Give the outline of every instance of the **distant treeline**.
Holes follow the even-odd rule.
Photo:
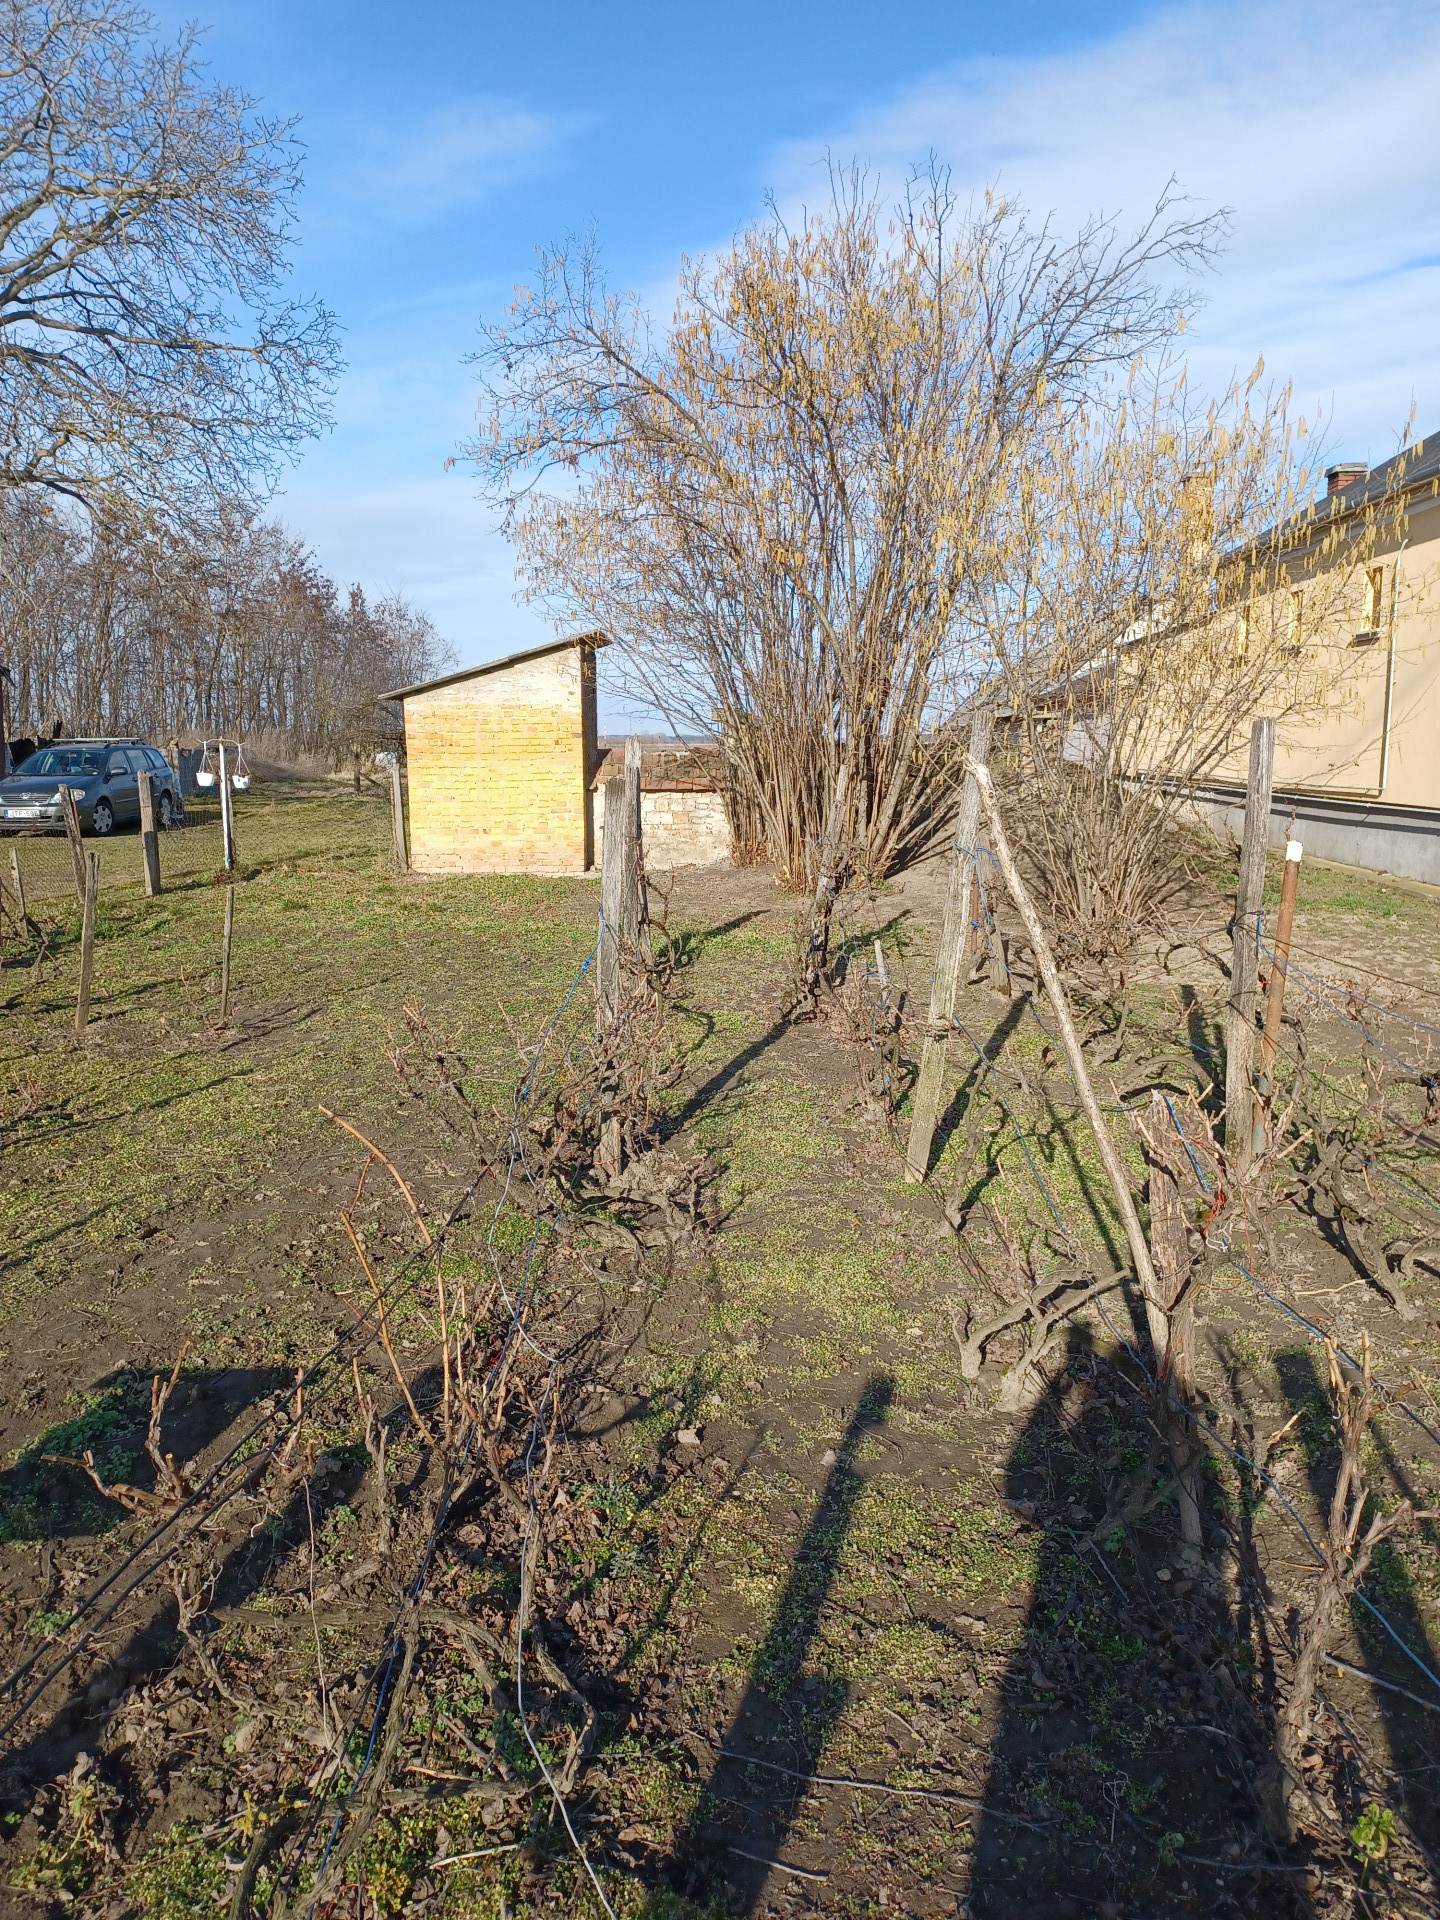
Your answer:
[[[374,698],[390,687],[429,677],[453,660],[428,618],[396,594],[371,603],[357,586],[342,595],[306,546],[277,525],[241,508],[220,511],[202,528],[184,534],[110,530],[35,493],[0,495],[0,663],[11,669],[5,695],[9,736],[73,735],[138,734],[160,742],[182,733],[281,736],[294,753],[339,762],[357,744],[382,745],[397,719]]]

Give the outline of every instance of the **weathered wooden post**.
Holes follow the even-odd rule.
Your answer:
[[[156,824],[152,773],[144,769],[136,775],[140,810],[142,859],[145,892],[147,897],[157,897],[161,891],[160,854]]]
[[[174,784],[174,791],[179,820],[183,821],[185,809],[180,741],[178,737],[172,737],[169,743],[169,762],[175,777]]]
[[[634,735],[626,743],[623,772],[606,782],[602,863],[601,919],[597,971],[597,1020],[602,1033],[612,1026],[632,989],[640,969],[640,947],[646,919],[641,842],[641,747]],[[622,1171],[623,1131],[620,1115],[614,1113],[602,1120],[599,1163],[613,1178]]]
[[[12,845],[10,852],[11,885],[18,924],[22,934],[28,929],[28,917],[21,866],[19,858],[18,846]]]
[[[233,928],[235,888],[233,883],[228,883],[225,888],[225,903],[222,942],[221,971],[221,1001],[220,1020],[222,1026],[227,1024],[230,992],[231,954]]]
[[[932,991],[928,1024],[912,1108],[912,1121],[906,1156],[906,1179],[911,1182],[924,1181],[940,1109],[949,1034],[975,912],[970,903],[978,897],[973,851],[978,835],[981,801],[974,771],[967,771],[960,799]],[[981,711],[971,721],[969,753],[973,767],[987,764],[993,720],[989,711]]]
[[[1190,1286],[1192,1260],[1175,1154],[1175,1132],[1165,1094],[1152,1090],[1146,1157],[1148,1162],[1152,1261],[1156,1278],[1158,1302],[1169,1330],[1161,1378],[1170,1393],[1163,1414],[1166,1437],[1176,1478],[1183,1558],[1189,1564],[1197,1563],[1203,1546],[1198,1499],[1200,1445],[1184,1410],[1193,1407],[1195,1396],[1194,1343],[1194,1296]]]
[[[1261,1048],[1261,1070],[1266,1082],[1264,1092],[1267,1099],[1273,1096],[1273,1071],[1280,1038],[1288,963],[1303,847],[1301,842],[1288,839],[1281,898],[1273,944],[1274,962],[1268,978],[1264,1027]]]
[[[76,1042],[83,1040],[89,1017],[100,860],[99,852],[90,852],[85,858],[85,886],[82,923],[80,974],[76,1013]]]
[[[353,790],[356,795],[360,794],[362,785],[361,776],[361,750],[357,743],[352,749],[353,769]]]
[[[391,767],[392,819],[396,862],[400,873],[406,874],[410,871],[407,845],[402,780],[398,754]]]
[[[989,822],[993,850],[1008,890],[1024,925],[1039,972],[1049,995],[1072,1079],[1095,1139],[1123,1227],[1144,1300],[1148,1328],[1157,1365],[1163,1364],[1169,1337],[1168,1323],[1160,1302],[1153,1262],[1129,1186],[1129,1178],[1095,1094],[1080,1039],[1045,930],[1013,858],[987,767],[975,768],[982,803]]]
[[[1262,716],[1252,725],[1245,815],[1232,937],[1232,963],[1226,1027],[1225,1149],[1231,1166],[1243,1174],[1254,1153],[1255,1112],[1253,1079],[1259,990],[1258,973],[1258,921],[1262,906],[1273,784],[1275,720]]]
[[[997,918],[992,914],[991,918],[993,923],[992,986],[1010,1000],[1016,997],[1004,936],[999,927]]]
[[[223,862],[225,872],[234,872],[235,856],[232,793],[227,762],[226,742],[222,739],[218,742],[218,773],[221,807]]]
[[[641,864],[641,746],[634,735],[626,743],[623,772],[606,781],[604,789],[604,840],[602,853],[601,922],[597,970],[597,1020],[602,1029],[612,1023],[636,976],[639,944],[645,918]]]
[[[76,800],[70,788],[62,783],[59,789],[62,816],[70,848],[78,903],[83,907],[86,895],[86,858],[83,844]]]

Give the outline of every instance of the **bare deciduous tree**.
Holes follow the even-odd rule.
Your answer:
[[[554,254],[479,355],[488,396],[470,456],[507,513],[533,593],[559,616],[602,626],[617,639],[633,685],[682,731],[719,733],[734,780],[762,817],[770,853],[792,887],[813,885],[817,854],[842,792],[844,840],[871,875],[890,871],[933,831],[935,800],[951,769],[919,748],[927,726],[977,669],[964,614],[970,579],[991,572],[995,504],[1039,430],[1078,405],[1104,366],[1123,365],[1172,331],[1180,302],[1154,275],[1202,259],[1217,239],[1216,222],[1178,219],[1165,201],[1129,243],[1098,222],[1064,243],[999,199],[960,213],[935,169],[884,224],[877,201],[857,175],[835,179],[830,209],[792,228],[775,212],[714,263],[686,263],[672,326],[660,337],[634,297],[607,294],[592,247]],[[547,493],[538,483],[553,468],[563,484]]]
[[[80,499],[106,519],[125,519],[139,508],[173,521],[190,495],[248,497],[282,457],[321,424],[339,362],[332,318],[318,301],[295,301],[283,295],[299,156],[291,125],[258,116],[247,96],[203,79],[192,29],[170,48],[159,45],[150,17],[119,0],[0,0],[0,489],[39,487]]]
[[[229,504],[182,531],[124,528],[55,508],[42,492],[0,493],[0,630],[6,634],[14,683],[10,706],[14,733],[39,736],[58,718],[69,733],[142,733],[159,741],[188,730],[277,736],[281,750],[339,761],[355,744],[399,734],[399,719],[376,702],[383,691],[443,669],[451,658],[428,618],[395,594],[372,604],[357,587],[342,598],[306,546],[247,508]]]

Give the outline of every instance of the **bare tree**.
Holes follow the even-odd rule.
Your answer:
[[[400,719],[377,701],[385,689],[438,672],[453,659],[426,615],[395,594],[372,604],[357,586],[342,597],[304,544],[248,508],[227,502],[181,530],[125,527],[56,508],[52,496],[18,489],[0,496],[0,631],[6,633],[14,681],[13,712],[16,733],[45,734],[58,717],[71,733],[143,733],[160,740],[188,730],[274,737],[291,752],[339,761],[357,744],[390,745],[400,736]]]
[[[245,497],[323,420],[339,363],[332,317],[320,303],[283,297],[299,156],[292,125],[260,117],[245,94],[203,80],[191,29],[172,47],[160,46],[150,17],[118,0],[0,0],[0,489],[40,487],[78,499],[108,519],[123,520],[140,508],[172,521],[189,495]]]
[[[1258,711],[1298,723],[1345,699],[1353,678],[1354,576],[1380,542],[1397,537],[1403,475],[1349,524],[1317,520],[1313,503],[1317,474],[1302,456],[1314,433],[1290,416],[1288,393],[1257,393],[1260,370],[1213,405],[1191,401],[1183,368],[1163,357],[1137,367],[1118,390],[1052,421],[995,505],[989,543],[997,564],[967,581],[967,611],[993,665],[984,694],[1004,716],[996,765],[1014,787],[1029,860],[1061,940],[1071,952],[1099,957],[1123,951],[1184,878],[1192,843],[1184,830],[1198,784],[1214,776]]]
[[[504,502],[533,593],[559,615],[602,626],[617,639],[634,686],[685,731],[719,732],[734,779],[762,816],[770,853],[792,887],[811,886],[838,794],[844,793],[843,837],[858,863],[877,876],[895,867],[928,835],[950,767],[919,750],[925,727],[976,671],[962,607],[966,582],[992,570],[993,505],[1039,428],[1078,403],[1106,365],[1124,364],[1174,328],[1179,297],[1155,283],[1161,267],[1189,267],[1215,244],[1217,223],[1176,219],[1165,201],[1129,243],[1098,222],[1064,244],[1010,203],[991,199],[961,214],[935,168],[884,224],[878,203],[857,174],[834,179],[831,207],[792,230],[775,212],[715,263],[686,263],[673,325],[659,337],[634,297],[606,293],[593,247],[553,254],[479,356],[487,389],[480,434],[468,450],[492,495]],[[539,483],[553,468],[563,485],[547,493]]]

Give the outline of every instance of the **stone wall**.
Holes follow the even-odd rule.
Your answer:
[[[592,798],[586,777],[594,754],[593,658],[585,648],[569,647],[417,693],[404,700],[412,866],[424,873],[582,873],[593,863]]]
[[[642,754],[641,832],[646,866],[657,874],[671,868],[702,867],[726,864],[732,859],[732,835],[722,783],[724,766],[717,751],[703,746],[683,751],[671,748],[645,749]],[[613,747],[601,752],[592,784],[595,790],[594,824],[597,865],[603,856],[604,782],[623,768],[623,749]]]
[[[672,868],[703,867],[728,864],[732,854],[732,839],[724,796],[713,791],[692,789],[641,791],[641,831],[646,869],[657,874]],[[603,845],[603,798],[597,795],[595,815],[596,861],[601,861]]]

